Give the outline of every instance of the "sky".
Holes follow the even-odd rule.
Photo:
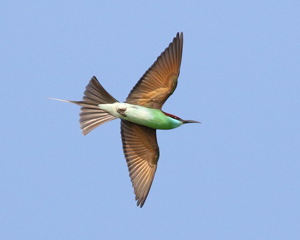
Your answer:
[[[286,1],[179,1],[9,1],[3,0],[0,4],[0,77],[1,81],[0,194],[0,239],[65,239],[204,239],[208,240],[259,239],[300,239],[300,66],[300,1]],[[134,85],[172,40],[178,31],[184,33],[183,57],[177,89],[164,105],[163,110],[185,119],[199,120],[202,124],[188,124],[173,130],[158,131],[157,136],[160,149],[160,158],[152,187],[143,208],[137,207],[122,149],[119,120],[115,120],[98,127],[86,136],[82,135],[79,123],[79,106],[50,100],[49,97],[81,101],[85,87],[94,75],[110,94],[123,102]]]

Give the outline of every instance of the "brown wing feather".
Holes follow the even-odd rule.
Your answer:
[[[124,154],[127,162],[129,173],[132,183],[136,197],[137,202],[137,206],[142,207],[147,197],[154,178],[155,172],[157,167],[157,163],[159,156],[159,150],[156,137],[156,130],[154,129],[139,125],[123,120],[122,119],[121,126],[121,131],[123,147]]]
[[[154,63],[146,72],[138,82],[132,90],[126,100],[127,103],[138,105],[151,108],[160,109],[169,96],[173,93],[176,88],[177,84],[177,80],[179,75],[182,56],[183,42],[183,33],[177,33],[176,37],[173,40],[161,55],[157,59]]]

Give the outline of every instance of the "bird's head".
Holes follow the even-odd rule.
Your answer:
[[[178,127],[182,125],[182,124],[191,123],[201,123],[201,122],[193,120],[184,120],[174,115],[164,112],[163,112],[165,115],[172,119],[175,126],[176,127]]]

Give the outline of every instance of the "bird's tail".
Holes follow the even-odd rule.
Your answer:
[[[101,109],[97,106],[100,104],[114,103],[118,101],[109,94],[102,86],[98,81],[96,77],[94,76],[86,87],[82,101],[73,101],[57,99],[52,98],[52,99],[67,102],[73,103],[81,106],[80,119],[80,123],[83,135],[85,135],[97,127],[109,121],[116,119],[115,117]]]

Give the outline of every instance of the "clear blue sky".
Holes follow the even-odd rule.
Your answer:
[[[1,127],[0,148],[0,239],[38,239],[206,239],[256,239],[300,239],[300,1],[148,1],[0,1],[0,30]],[[132,87],[166,47],[178,31],[184,32],[184,50],[178,86],[175,92],[168,100],[163,109],[184,119],[200,120],[202,125],[190,124],[171,131],[158,131],[158,140],[161,154],[155,179],[143,209],[137,207],[122,150],[119,119],[101,126],[84,137],[79,126],[79,106],[53,101],[47,97],[80,100],[90,78],[94,75],[117,100],[124,101]]]

